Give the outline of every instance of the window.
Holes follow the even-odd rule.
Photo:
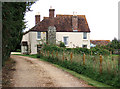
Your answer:
[[[87,48],[87,45],[83,45],[83,48]]]
[[[37,39],[41,39],[41,32],[37,32]]]
[[[83,35],[83,39],[87,39],[87,32],[84,32]]]
[[[68,37],[63,37],[64,43],[66,47],[68,44]]]

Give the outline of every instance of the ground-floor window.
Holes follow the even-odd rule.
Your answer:
[[[81,47],[86,48],[87,48],[87,45],[84,45]]]
[[[63,40],[66,47],[68,44],[68,37],[63,37]]]

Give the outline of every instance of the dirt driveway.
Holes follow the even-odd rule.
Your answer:
[[[14,87],[91,87],[91,86],[86,84],[84,81],[77,78],[66,72],[61,69],[57,68],[51,64],[47,62],[41,61],[38,59],[21,56],[13,55],[10,57],[16,61],[16,65],[15,68],[16,70],[13,75],[13,81]]]

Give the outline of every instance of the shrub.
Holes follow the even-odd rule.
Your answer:
[[[93,47],[95,48],[91,48],[90,51],[92,51],[93,55],[101,54],[102,55],[108,55],[110,53],[109,50],[103,48],[97,47]]]
[[[90,54],[92,50],[92,54],[95,55],[100,55],[98,54],[105,55],[109,55],[110,52],[108,52],[110,51],[101,47],[99,47],[97,46],[90,49],[84,48],[63,48],[65,47],[63,42],[61,42],[61,47],[59,47],[55,45],[49,45],[45,44],[43,48],[43,50],[50,51],[54,51],[52,50],[62,52],[63,50],[67,52],[71,52],[79,54],[84,54],[82,53],[89,54]]]
[[[62,42],[60,42],[60,47],[66,47],[64,43]]]
[[[21,49],[18,49],[15,51],[20,52],[21,52]]]
[[[74,49],[70,48],[66,48],[65,51],[72,51]]]

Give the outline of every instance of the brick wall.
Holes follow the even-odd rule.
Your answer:
[[[40,21],[40,15],[35,15],[35,24],[39,23]]]

